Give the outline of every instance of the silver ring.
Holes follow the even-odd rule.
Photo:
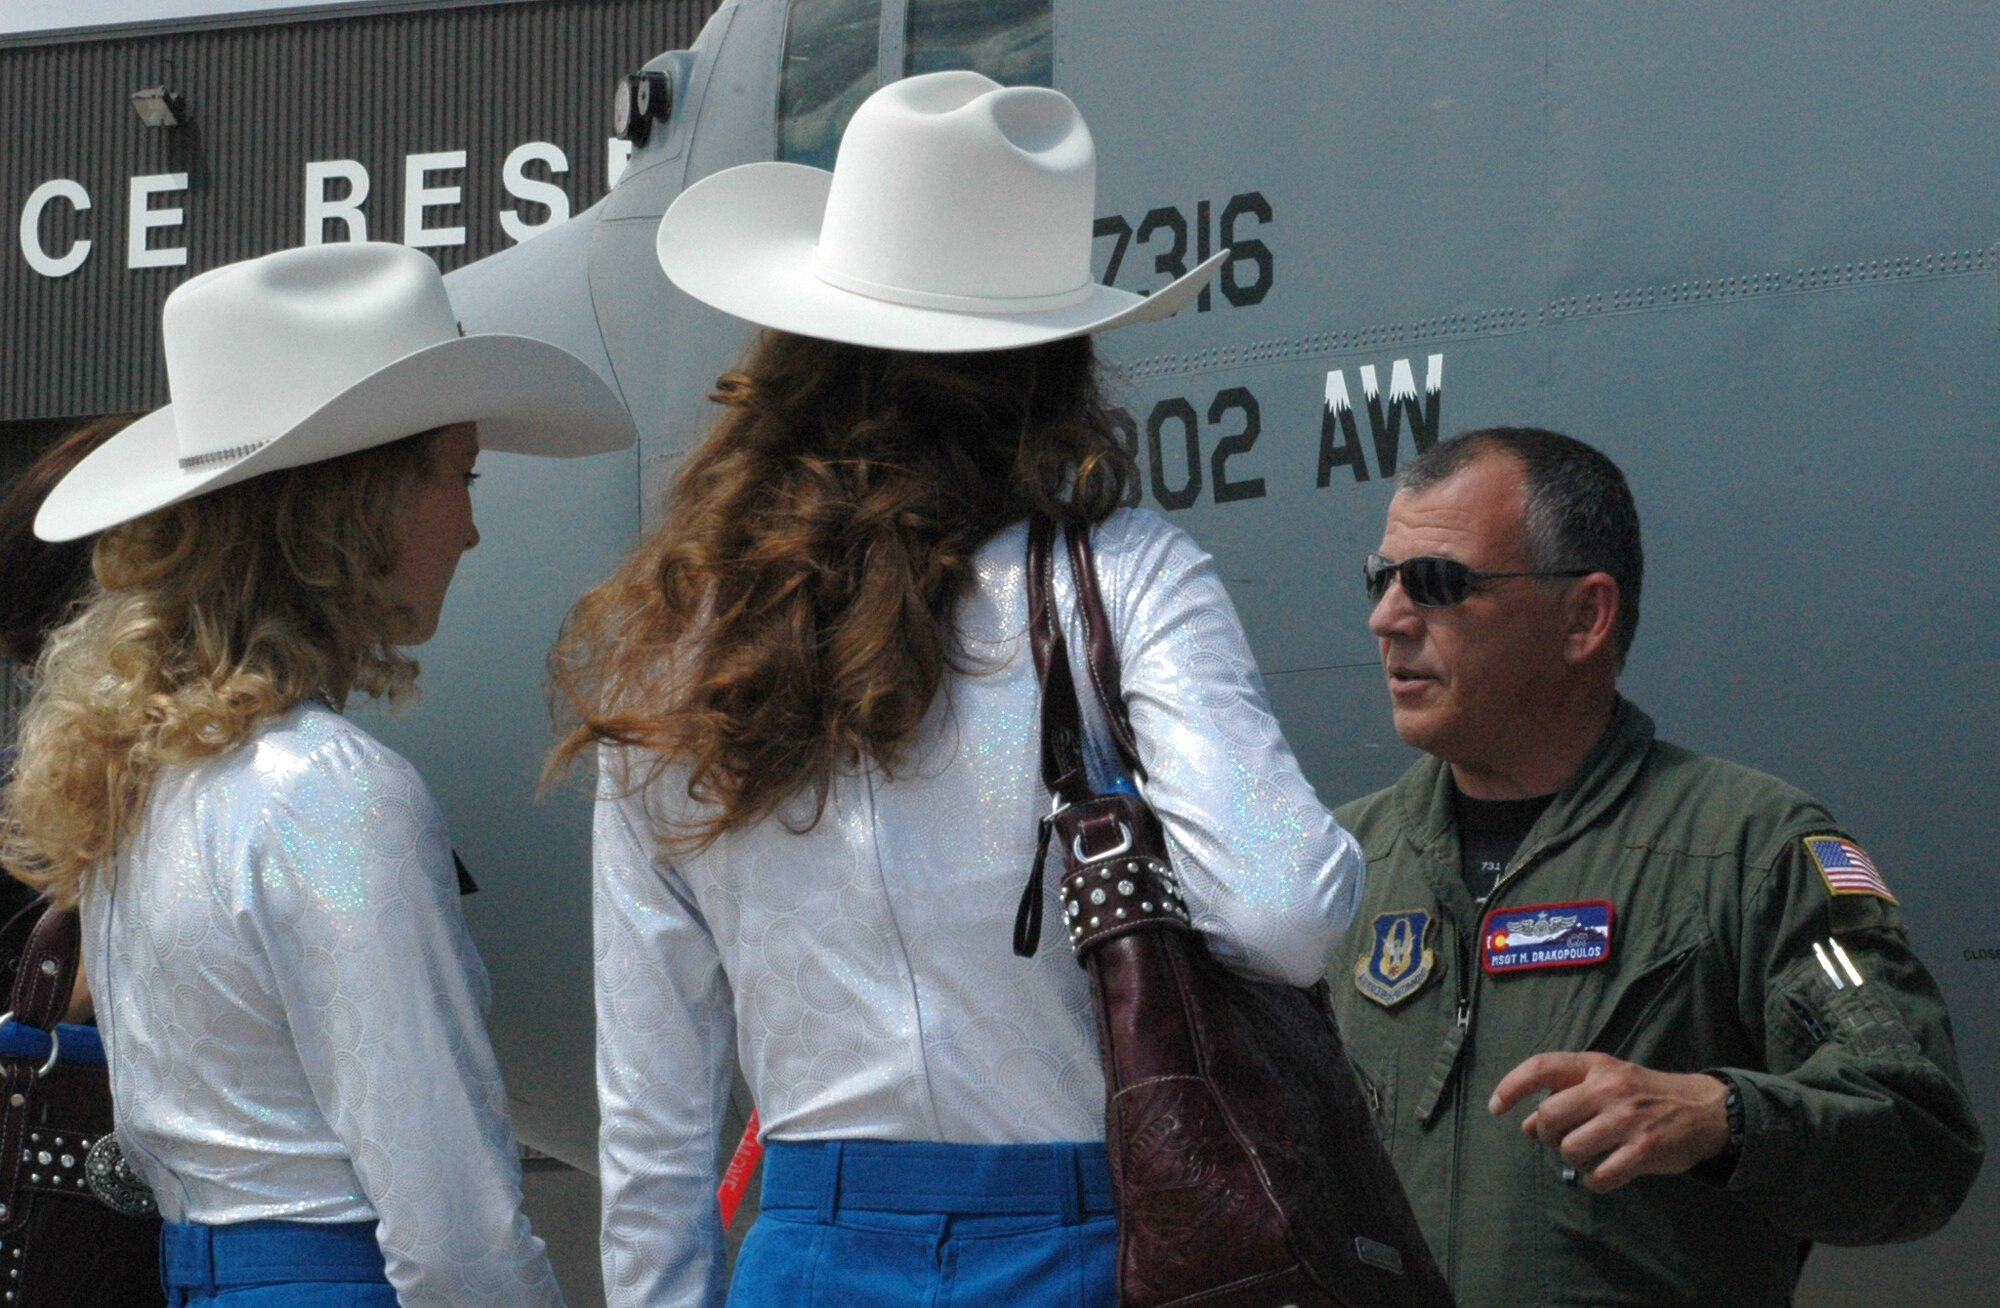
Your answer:
[[[51,1052],[46,1062],[35,1074],[37,1080],[44,1078],[48,1073],[52,1071],[58,1060],[60,1051],[59,1036],[53,1029],[46,1032],[51,1044]],[[3,1028],[14,1020],[14,1012],[10,1010],[0,1016],[0,1028]]]
[[[1073,852],[1077,863],[1087,863],[1118,856],[1129,851],[1132,847],[1132,832],[1129,826],[1121,820],[1117,823],[1120,834],[1120,842],[1111,849],[1099,853],[1086,855],[1082,847],[1080,833],[1073,838]]]

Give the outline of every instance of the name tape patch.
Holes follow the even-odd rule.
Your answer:
[[[1899,902],[1887,887],[1874,863],[1857,844],[1839,835],[1805,837],[1804,843],[1824,881],[1830,894],[1838,896],[1859,894],[1874,895],[1894,904]]]
[[[1613,905],[1607,901],[1582,901],[1495,909],[1487,915],[1482,928],[1482,965],[1487,974],[1498,975],[1553,968],[1591,966],[1604,962],[1611,953]]]

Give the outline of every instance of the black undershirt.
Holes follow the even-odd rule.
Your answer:
[[[1472,898],[1482,906],[1534,824],[1555,798],[1554,794],[1519,800],[1478,800],[1462,794],[1454,787],[1453,802],[1461,849],[1461,875]]]

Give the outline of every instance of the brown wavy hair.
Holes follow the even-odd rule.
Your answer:
[[[722,375],[711,398],[725,410],[680,471],[662,523],[615,572],[576,604],[550,662],[553,707],[562,732],[544,776],[558,778],[594,743],[640,748],[652,756],[645,773],[624,778],[635,789],[652,785],[670,765],[687,768],[687,794],[705,813],[659,832],[668,848],[695,849],[770,815],[800,792],[810,792],[817,824],[836,768],[865,757],[893,775],[949,671],[970,671],[953,625],[957,602],[974,584],[973,553],[998,530],[1035,512],[1078,524],[1100,521],[1124,500],[1136,470],[1109,419],[1088,337],[1012,351],[951,355],[892,352],[766,331],[737,370]]]
[[[434,431],[340,458],[273,472],[164,509],[102,534],[91,556],[96,583],[77,615],[48,636],[34,670],[34,692],[24,716],[15,782],[6,792],[0,859],[14,876],[62,903],[73,903],[89,878],[124,847],[160,768],[223,753],[243,743],[261,722],[318,693],[339,707],[355,692],[402,700],[413,686],[418,666],[393,646],[409,617],[388,592],[388,577],[400,555],[407,507],[418,481],[433,470]]]

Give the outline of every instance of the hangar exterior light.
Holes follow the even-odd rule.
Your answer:
[[[144,125],[149,128],[169,128],[179,126],[186,116],[184,98],[161,85],[134,91],[130,98],[135,111]]]

